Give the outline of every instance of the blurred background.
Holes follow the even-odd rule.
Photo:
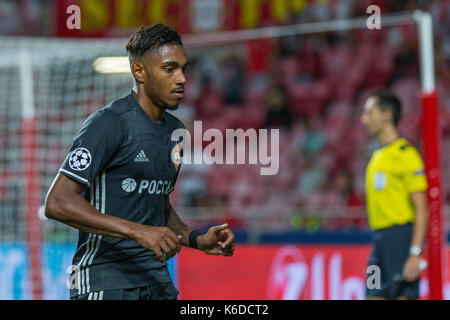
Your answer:
[[[191,64],[184,101],[175,113],[191,131],[194,120],[203,120],[203,129],[217,128],[224,132],[226,128],[280,129],[280,168],[277,175],[260,176],[260,165],[183,165],[171,200],[182,219],[203,232],[213,224],[227,222],[236,234],[239,246],[233,259],[211,258],[186,248],[169,264],[182,299],[364,299],[365,269],[371,241],[365,206],[364,181],[365,168],[376,145],[359,121],[365,99],[375,89],[390,88],[401,98],[404,113],[399,132],[420,150],[422,146],[421,101],[417,27],[413,23],[372,30],[366,28],[210,44],[195,42],[195,35],[221,31],[235,31],[277,26],[365,17],[368,5],[379,5],[382,15],[422,9],[433,15],[436,85],[442,131],[442,169],[444,226],[449,226],[450,190],[450,6],[448,1],[266,0],[97,0],[93,1],[73,0],[1,0],[0,9],[0,299],[68,299],[67,272],[77,242],[77,231],[57,222],[46,220],[41,210],[47,192],[71,145],[73,137],[86,117],[109,102],[126,94],[134,84],[127,64],[102,65],[97,58],[125,56],[125,41],[139,25],[161,22],[173,26],[182,34]],[[81,29],[68,29],[69,5],[77,5],[81,10]],[[220,290],[212,283],[220,271],[225,284]],[[421,282],[421,298],[428,296],[426,273]],[[444,250],[444,274],[447,281],[449,251]],[[450,282],[444,282],[444,296],[450,300]],[[444,229],[445,239],[450,239],[449,229]]]

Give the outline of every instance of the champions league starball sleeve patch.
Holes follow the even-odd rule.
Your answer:
[[[59,171],[61,173],[79,182],[89,185],[105,166],[114,154],[120,144],[122,134],[120,121],[115,114],[107,109],[100,109],[87,118],[75,136],[72,146]]]
[[[88,168],[91,163],[92,159],[92,158],[91,154],[88,149],[81,147],[79,147],[72,152],[69,158],[69,164],[70,168],[76,171],[82,171]]]

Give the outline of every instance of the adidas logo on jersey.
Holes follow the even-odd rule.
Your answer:
[[[134,161],[137,162],[148,162],[149,160],[145,154],[143,150],[141,150],[139,154],[135,157]]]

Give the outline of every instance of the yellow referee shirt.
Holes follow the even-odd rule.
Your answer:
[[[366,191],[368,216],[371,229],[375,230],[408,223],[413,223],[415,219],[415,210],[410,197],[411,193],[427,190],[427,182],[421,157],[417,150],[407,141],[402,137],[389,144],[375,151],[372,156],[366,170]]]

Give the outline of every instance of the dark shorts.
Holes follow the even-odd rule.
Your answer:
[[[115,289],[92,292],[71,297],[71,300],[177,300],[179,292],[172,283],[162,283],[144,287],[125,289]]]
[[[368,262],[369,267],[374,265],[380,267],[381,288],[369,289],[366,285],[366,296],[377,296],[389,299],[394,299],[401,296],[414,299],[418,299],[419,295],[419,279],[412,282],[406,282],[404,281],[396,283],[391,282],[395,274],[401,274],[408,255],[411,242],[412,232],[412,224],[399,225],[375,231],[373,236],[374,240],[374,246]],[[388,283],[392,284],[388,287]]]

